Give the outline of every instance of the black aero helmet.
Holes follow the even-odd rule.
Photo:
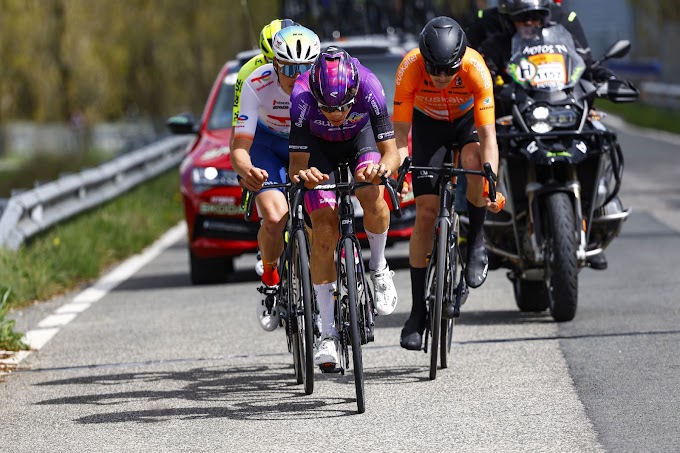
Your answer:
[[[419,49],[425,61],[426,70],[429,74],[436,75],[443,72],[448,76],[454,75],[459,70],[463,56],[466,50],[467,44],[467,38],[462,28],[454,19],[444,16],[440,16],[432,19],[427,23],[421,32],[419,38]]]
[[[542,19],[544,23],[549,20],[550,14],[550,7],[552,0],[500,0],[498,6],[499,13],[509,16],[513,19],[519,18],[524,15],[533,13]]]

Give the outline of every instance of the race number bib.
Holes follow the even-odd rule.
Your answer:
[[[564,56],[560,54],[540,54],[529,56],[521,60],[516,66],[514,77],[517,81],[527,83],[534,87],[541,88],[545,88],[550,87],[559,89],[568,82],[568,77],[565,63]]]

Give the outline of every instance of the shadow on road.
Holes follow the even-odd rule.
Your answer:
[[[324,397],[319,394],[305,395],[303,387],[295,383],[292,365],[269,364],[262,365],[196,368],[184,371],[150,372],[93,375],[46,382],[37,385],[44,386],[69,386],[68,392],[77,392],[77,395],[41,401],[38,405],[78,405],[90,407],[79,410],[88,414],[74,420],[78,423],[87,424],[126,422],[156,423],[168,420],[202,418],[226,418],[244,420],[271,420],[312,419],[344,416],[356,414],[356,405],[353,393],[351,397]],[[423,368],[410,367],[387,369],[365,369],[366,383],[375,382],[393,384],[423,380]],[[343,375],[315,375],[316,380],[331,380],[354,388],[354,377],[350,370]],[[125,410],[126,405],[137,408],[145,404],[156,406],[158,401],[165,401],[169,407],[144,410]]]

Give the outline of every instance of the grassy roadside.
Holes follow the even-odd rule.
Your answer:
[[[7,309],[27,306],[36,301],[44,301],[92,282],[99,276],[102,270],[142,250],[184,217],[179,190],[179,175],[177,169],[173,169],[158,177],[140,186],[102,206],[55,227],[15,252],[0,249],[0,301],[5,301],[0,306],[0,350],[18,350],[21,346],[12,334],[12,322],[4,318]]]
[[[604,100],[598,100],[595,105],[597,109],[620,117],[628,123],[641,127],[661,130],[673,133],[680,134],[680,111],[671,109],[660,108],[637,102],[635,103],[614,103]]]

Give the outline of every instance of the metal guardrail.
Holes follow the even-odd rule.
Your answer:
[[[124,155],[91,169],[69,175],[20,193],[0,202],[0,247],[17,251],[26,240],[75,215],[97,206],[118,196],[135,186],[148,180],[179,164],[184,156],[187,144],[194,136],[171,136]]]

